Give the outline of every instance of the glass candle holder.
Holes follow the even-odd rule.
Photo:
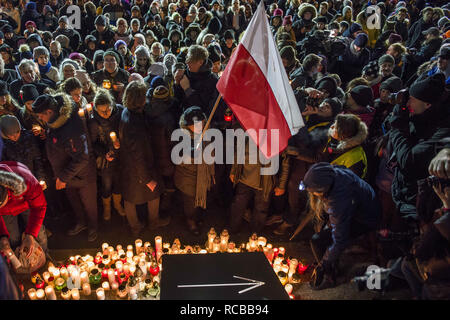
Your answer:
[[[84,295],[87,296],[91,295],[91,287],[89,283],[86,283],[82,285],[82,290]]]
[[[136,241],[135,239],[135,243],[136,253],[137,255],[140,254],[141,250],[142,252],[143,241],[141,239],[137,239]]]
[[[110,285],[108,281],[106,281],[102,283],[102,288],[106,291],[110,290]]]
[[[285,287],[285,289],[289,296],[292,292],[293,290],[293,288],[292,284],[286,284]]]
[[[104,253],[105,249],[106,251],[109,246],[109,244],[107,243],[103,243],[102,246],[102,250]]]
[[[70,300],[71,296],[71,290],[70,290],[66,287],[61,290],[61,297],[65,300]]]
[[[66,287],[66,282],[63,278],[59,278],[57,279],[56,279],[54,283],[55,283],[55,288],[57,291],[61,291],[62,289]]]
[[[215,253],[220,251],[220,247],[221,241],[220,243],[220,238],[216,236],[213,243],[213,248],[212,252]]]
[[[36,290],[35,288],[31,288],[27,291],[29,299],[32,300],[37,300],[36,294]]]
[[[47,286],[45,289],[45,293],[47,300],[55,300],[57,299],[56,296],[54,289],[52,286]]]
[[[90,273],[89,277],[89,281],[91,285],[96,285],[100,284],[102,278],[102,274],[100,273],[98,269],[93,269]]]
[[[43,278],[46,283],[48,283],[48,279],[52,276],[50,272],[46,271],[43,273]]]
[[[39,300],[43,300],[45,296],[45,293],[43,289],[40,289],[36,290],[36,299]]]
[[[283,286],[287,284],[287,274],[285,272],[281,271],[280,270],[277,274],[278,277],[280,281]]]
[[[126,288],[126,284],[122,283],[124,284],[119,285],[117,292],[117,296],[121,299],[125,299],[127,297],[128,293]]]
[[[110,257],[109,255],[103,255],[102,258],[102,263],[106,266],[108,266],[110,263],[111,262]]]
[[[79,289],[77,288],[73,288],[71,291],[71,296],[73,300],[80,300],[80,296]]]
[[[223,252],[225,252],[228,248],[229,234],[227,229],[224,229],[221,234],[220,237],[221,244],[220,245],[220,250]]]
[[[96,290],[97,300],[105,300],[105,292],[103,288],[99,288]]]

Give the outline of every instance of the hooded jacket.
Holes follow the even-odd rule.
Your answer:
[[[52,122],[46,124],[49,128],[46,141],[46,146],[47,156],[55,176],[67,184],[67,188],[78,188],[84,186],[88,183],[95,182],[96,176],[94,156],[90,150],[88,138],[88,133],[82,119],[78,113],[70,99],[65,95],[59,95],[63,97],[63,104],[60,108],[58,117]]]
[[[214,17],[209,22],[207,28],[203,29],[199,35],[198,36],[196,41],[198,45],[202,44],[203,37],[207,34],[219,35],[222,34],[222,24],[218,18]]]
[[[0,184],[7,189],[8,195],[8,201],[6,205],[0,209],[0,235],[5,235],[10,237],[2,216],[9,215],[16,216],[29,209],[31,213],[24,233],[37,237],[45,216],[47,204],[42,188],[37,180],[25,165],[18,162],[8,161],[0,162]]]

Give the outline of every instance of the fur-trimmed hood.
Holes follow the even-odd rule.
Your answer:
[[[360,145],[364,142],[368,135],[368,129],[366,124],[362,121],[360,121],[359,127],[358,131],[356,135],[346,140],[339,141],[339,142],[336,148],[337,151],[342,152],[353,148]],[[328,132],[328,135],[331,136],[331,130],[332,132],[331,126]]]
[[[0,186],[4,187],[12,192],[14,196],[19,196],[27,190],[27,186],[25,180],[19,175],[13,172],[13,170],[6,164],[0,162]]]
[[[315,19],[317,15],[317,11],[315,7],[312,5],[308,3],[304,3],[300,5],[298,11],[298,16],[303,19],[303,17],[304,13],[309,12],[311,12],[312,15],[311,20]]]
[[[192,31],[196,31],[197,33],[197,37],[201,32],[202,30],[199,24],[197,23],[192,23],[186,28],[184,33],[186,38],[189,37],[189,33]]]
[[[59,110],[59,115],[54,122],[48,123],[47,124],[48,128],[55,129],[59,128],[65,124],[72,115],[74,110],[74,107],[72,102],[68,95],[64,94],[65,93],[61,93],[54,96],[59,105],[62,100],[62,105]]]

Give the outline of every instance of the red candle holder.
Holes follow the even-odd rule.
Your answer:
[[[153,264],[149,267],[149,271],[152,276],[155,276],[159,274],[160,269],[158,265],[157,264]]]
[[[301,263],[299,263],[298,268],[298,272],[299,274],[303,274],[308,268],[308,265],[304,265]]]
[[[279,250],[278,248],[275,248],[273,249],[274,253],[274,258],[276,258],[278,256]]]
[[[122,283],[126,283],[128,279],[128,277],[125,273],[121,273],[117,278],[118,278],[118,282],[120,286]],[[116,270],[116,274],[117,276],[117,272]]]
[[[102,273],[102,279],[108,279],[108,272],[109,270],[105,268],[106,269],[103,269],[101,273]]]
[[[94,263],[97,265],[102,263],[102,257],[100,256],[96,256],[94,259]]]
[[[291,300],[295,300],[295,296],[291,294],[289,294],[289,296]]]
[[[44,289],[45,285],[45,281],[41,280],[42,279],[37,279],[36,282],[35,286],[37,290],[38,289]]]

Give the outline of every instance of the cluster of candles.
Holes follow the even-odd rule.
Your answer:
[[[157,299],[159,295],[159,286],[162,268],[162,256],[166,254],[199,254],[218,253],[263,252],[268,260],[291,299],[295,299],[292,294],[293,284],[301,282],[300,275],[309,267],[297,259],[287,257],[284,247],[274,248],[265,237],[259,237],[255,234],[251,235],[248,242],[238,246],[230,240],[228,231],[224,230],[218,235],[212,227],[207,236],[208,238],[204,248],[198,245],[193,246],[187,245],[182,248],[180,240],[176,238],[172,245],[168,243],[163,243],[161,235],[154,238],[154,249],[149,241],[144,243],[141,239],[136,239],[134,247],[130,244],[125,249],[119,244],[115,248],[104,242],[101,249],[94,257],[89,255],[82,256],[78,255],[70,257],[65,264],[57,266],[50,263],[47,271],[43,273],[42,277],[38,274],[33,275],[32,281],[36,286],[28,291],[28,295],[31,300],[38,300],[46,298],[50,300],[56,300],[56,292],[60,292],[62,298],[66,300],[79,300],[81,294],[88,297],[95,291],[98,300],[105,300],[106,296],[113,298],[134,300],[139,299]]]

